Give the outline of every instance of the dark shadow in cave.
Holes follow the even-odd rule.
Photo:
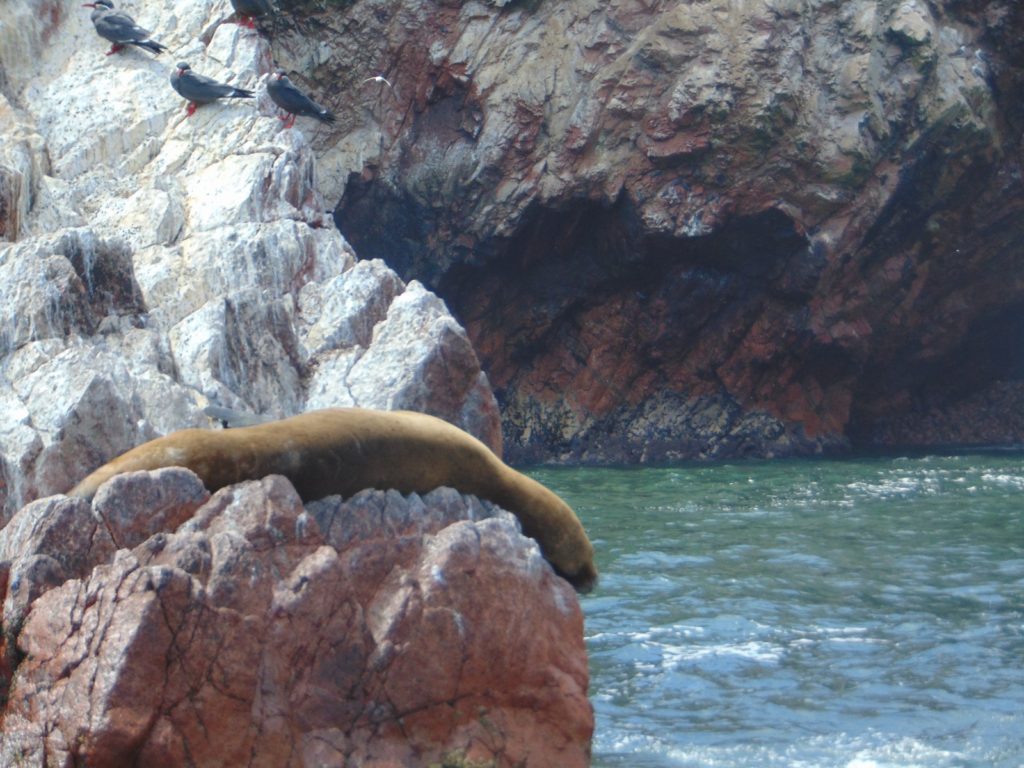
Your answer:
[[[565,331],[578,336],[572,329],[589,309],[613,302],[636,313],[636,323],[659,326],[656,331],[647,333],[646,356],[652,360],[677,359],[684,354],[701,328],[723,313],[743,313],[769,292],[793,293],[776,282],[791,259],[808,252],[807,243],[784,214],[774,210],[735,220],[720,231],[706,237],[686,238],[645,234],[630,202],[624,197],[610,207],[583,200],[561,209],[534,207],[515,237],[491,243],[474,262],[457,261],[432,284],[483,350],[489,348],[482,336],[496,334],[505,339],[504,352],[517,366],[527,366],[532,357],[545,354],[557,338],[566,344]],[[485,367],[500,368],[499,360],[484,359]]]
[[[924,423],[998,383],[1024,383],[1024,301],[1018,301],[979,316],[970,326],[955,349],[938,359],[921,359],[916,349],[900,349],[898,363],[891,358],[870,363],[860,378],[861,386],[855,397],[849,432],[853,447],[868,450],[879,445],[879,432],[884,431],[889,420],[895,417],[909,423]],[[910,408],[894,413],[889,401],[909,399]]]
[[[687,238],[645,233],[632,203],[624,194],[611,206],[581,199],[556,208],[535,205],[525,214],[516,236],[483,242],[472,252],[435,236],[443,228],[438,212],[379,183],[352,177],[336,214],[340,229],[362,258],[382,258],[406,280],[419,279],[442,297],[482,350],[489,348],[482,336],[499,333],[506,342],[500,351],[521,366],[546,348],[552,336],[586,309],[624,295],[666,305],[670,323],[664,341],[674,347],[669,356],[679,355],[686,339],[716,315],[769,294],[783,301],[800,302],[809,296],[824,265],[824,256],[812,250],[787,215],[773,209],[748,217],[737,217],[712,235]],[[498,362],[485,353],[485,368],[494,368]]]

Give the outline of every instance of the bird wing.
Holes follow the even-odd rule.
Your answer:
[[[231,94],[235,91],[234,87],[214,80],[208,77],[187,70],[176,78],[176,83],[172,83],[179,94],[187,100],[201,103],[212,101]]]
[[[370,77],[366,78],[361,82],[364,84],[368,82],[376,82],[381,84],[386,85],[390,88],[393,88],[393,86],[387,79],[380,75]]]
[[[141,27],[128,15],[118,11],[111,11],[96,18],[94,22],[96,30],[100,36],[113,43],[129,43],[149,39],[151,32]]]

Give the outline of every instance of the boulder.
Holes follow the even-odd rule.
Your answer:
[[[266,766],[425,765],[458,758],[473,764],[587,766],[593,725],[580,607],[573,589],[552,571],[510,513],[447,488],[405,497],[394,491],[365,491],[348,500],[332,497],[303,506],[291,484],[280,475],[227,487],[208,499],[194,474],[178,468],[126,474],[103,486],[90,506],[81,500],[53,497],[29,504],[0,533],[0,570],[4,575],[4,701],[0,762],[6,765],[184,765],[231,766],[253,761]]]

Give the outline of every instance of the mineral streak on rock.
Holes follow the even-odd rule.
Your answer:
[[[6,575],[3,608],[3,727],[0,731],[0,762],[4,765],[180,765],[235,766],[243,764],[294,766],[429,765],[453,753],[493,765],[587,766],[593,725],[580,606],[569,583],[557,577],[509,513],[449,489],[405,497],[396,492],[365,491],[345,501],[336,496],[303,506],[293,487],[280,475],[227,487],[208,500],[197,477],[183,469],[127,474],[104,486],[91,507],[80,500],[51,496],[24,507],[0,533],[0,572]]]
[[[345,5],[331,31],[312,6],[295,14],[274,43],[278,60],[307,61],[307,35],[317,35],[335,54],[313,68],[313,83],[358,94],[338,108],[338,139],[323,157],[325,195],[341,201],[335,219],[361,255],[382,257],[406,279],[416,277],[440,293],[467,329],[501,402],[509,459],[660,460],[681,457],[801,453],[856,445],[1023,440],[1024,425],[1018,403],[1024,394],[1024,184],[1021,173],[1024,69],[1019,40],[1024,8],[1019,2],[892,2],[609,2],[443,3],[396,1]],[[361,82],[376,72],[385,72],[394,89]]]

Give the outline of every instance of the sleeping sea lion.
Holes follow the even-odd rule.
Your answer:
[[[142,444],[105,464],[77,484],[68,494],[91,500],[100,485],[117,473],[182,465],[197,474],[210,491],[246,480],[279,473],[289,479],[305,502],[336,494],[348,497],[365,488],[395,489],[403,493],[424,493],[443,485],[486,499],[517,515],[524,533],[537,541],[543,554],[557,572],[581,591],[589,591],[597,579],[591,543],[573,510],[547,487],[507,466],[483,442],[439,418],[416,412],[336,408],[309,412],[279,421],[226,430],[184,429]]]

